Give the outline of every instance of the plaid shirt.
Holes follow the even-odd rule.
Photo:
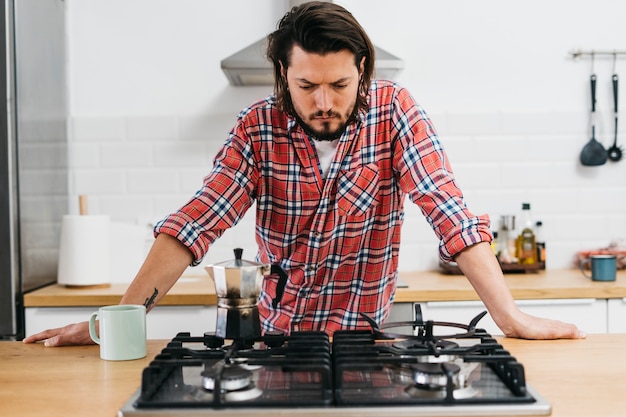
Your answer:
[[[390,311],[396,287],[400,234],[404,216],[403,206],[406,195],[418,205],[440,240],[440,258],[450,260],[461,250],[480,241],[491,241],[488,216],[474,216],[466,207],[434,128],[425,113],[405,89],[388,81],[374,81],[370,90],[369,111],[347,127],[338,144],[337,151],[327,176],[323,180],[314,144],[295,120],[277,109],[271,96],[242,111],[225,144],[215,158],[213,171],[204,179],[204,185],[186,205],[157,224],[155,232],[173,235],[190,249],[197,265],[217,238],[228,228],[236,224],[256,201],[256,240],[259,250],[257,260],[264,263],[279,264],[289,276],[282,300],[274,309],[271,302],[275,295],[278,277],[270,274],[264,281],[259,306],[263,329],[289,331],[320,330],[330,334],[339,329],[370,328],[359,313],[364,312],[381,324]]]

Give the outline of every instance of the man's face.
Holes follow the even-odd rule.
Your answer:
[[[345,129],[346,124],[354,109],[359,86],[360,72],[354,63],[354,55],[347,50],[323,55],[306,52],[297,45],[293,47],[290,59],[290,65],[286,72],[287,81],[293,106],[303,125],[305,131],[319,140],[333,140],[339,138]]]

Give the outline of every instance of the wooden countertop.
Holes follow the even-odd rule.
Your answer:
[[[31,292],[24,295],[24,307],[70,307],[113,305],[119,303],[129,284],[117,284],[108,286],[90,287],[67,287],[63,285],[53,284]],[[215,305],[217,301],[213,281],[208,277],[182,277],[177,282],[163,298],[159,303],[160,306],[169,305]]]
[[[142,370],[167,342],[150,340],[148,344],[148,357],[139,360],[118,362],[103,361],[99,357],[99,347],[95,345],[57,348],[46,348],[41,344],[27,344],[6,341],[0,342],[0,415],[5,416],[37,417],[41,416],[114,417],[119,409],[139,387]],[[525,367],[527,382],[552,405],[552,417],[624,416],[626,412],[626,384],[623,377],[626,373],[626,362],[622,358],[626,344],[626,334],[591,334],[584,340],[530,341],[504,338],[499,340]],[[340,414],[338,410],[330,409],[322,415]]]
[[[619,271],[616,282],[593,282],[575,269],[567,270],[549,270],[524,274],[506,274],[505,278],[515,299],[613,298],[626,298],[626,271]],[[478,296],[465,277],[460,275],[446,275],[436,271],[400,272],[400,277],[409,287],[397,289],[395,302],[452,301],[479,300]],[[62,285],[54,284],[29,293],[24,296],[25,307],[57,307],[96,306],[118,304],[128,284],[116,284],[103,288],[68,288]],[[158,305],[214,305],[217,301],[212,282],[209,277],[182,277],[161,301]]]
[[[588,278],[584,277],[578,269],[565,269],[563,270],[546,270],[533,273],[511,274],[505,274],[506,281],[515,299],[554,299],[577,298],[626,298],[626,270],[618,271],[616,281],[610,282],[595,282]],[[407,283],[408,288],[397,289],[395,302],[453,301],[479,300],[478,296],[464,275],[448,275],[433,271],[400,273],[400,278]]]

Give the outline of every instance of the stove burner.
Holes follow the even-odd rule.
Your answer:
[[[235,391],[231,391],[227,392],[224,396],[225,401],[230,403],[237,402],[243,402],[252,400],[261,397],[263,391],[258,388],[253,384],[246,389]]]
[[[233,391],[240,390],[250,386],[252,378],[252,372],[238,365],[230,366],[229,365],[222,367],[211,367],[201,373],[202,377],[202,386],[207,390],[211,391],[215,390],[216,382],[219,377],[220,386],[221,390],[228,392]]]
[[[207,391],[214,393],[219,382],[220,391],[223,395],[223,400],[227,402],[242,402],[252,400],[260,397],[263,393],[262,389],[257,388],[252,380],[253,372],[244,364],[223,365],[223,363],[219,363],[201,373],[202,377],[202,387]]]
[[[453,388],[459,388],[463,385],[459,378],[460,372],[460,366],[452,363],[420,363],[416,364],[412,364],[410,368],[413,370],[413,377],[417,386],[427,389],[437,389],[446,388],[448,381],[452,383]]]
[[[407,340],[399,341],[392,344],[392,346],[396,348],[405,350],[426,349],[430,349],[434,348],[438,349],[450,349],[459,347],[459,344],[453,341],[440,339],[436,339],[432,341],[428,340],[418,339],[409,339]]]
[[[462,366],[452,363],[420,363],[409,365],[412,372],[412,377],[414,384],[409,385],[405,390],[406,393],[413,397],[425,399],[443,399],[449,396],[450,392],[453,399],[465,399],[473,397],[477,395],[478,391],[467,382],[465,373],[462,370]]]

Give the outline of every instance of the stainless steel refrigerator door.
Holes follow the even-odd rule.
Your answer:
[[[2,99],[0,111],[0,283],[0,336],[9,337],[17,334],[21,324],[17,311],[16,302],[20,304],[19,251],[18,227],[17,158],[15,128],[16,121],[15,116],[13,47],[13,33],[12,2],[1,2],[0,7],[0,35],[3,39],[0,43],[0,95]]]
[[[0,115],[0,153],[0,230],[0,338],[20,338],[24,336],[22,293],[56,281],[60,221],[68,206],[67,141],[67,98],[65,39],[65,2],[61,0],[6,0],[1,5],[2,34],[2,76],[0,80],[4,111]]]

